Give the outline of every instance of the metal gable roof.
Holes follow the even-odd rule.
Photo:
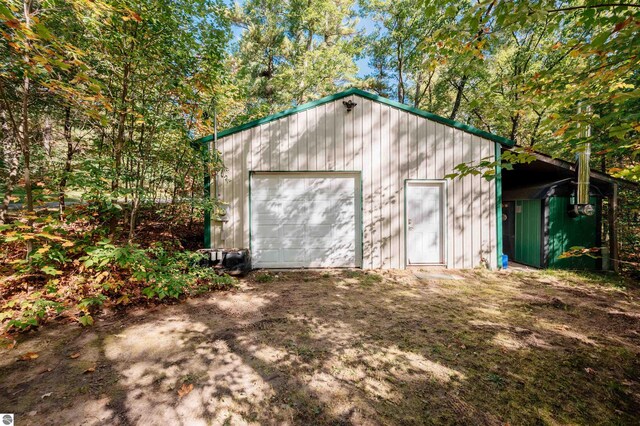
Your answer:
[[[347,90],[324,97],[318,100],[306,103],[284,111],[258,119],[218,132],[217,137],[218,139],[291,115],[316,107],[320,105],[354,95],[390,106],[409,113],[470,133],[488,140],[496,142],[508,147],[514,146],[514,141],[459,122],[442,117],[435,114],[406,105],[372,93],[355,88],[351,88]],[[195,141],[197,143],[205,143],[214,139],[213,135],[209,135],[201,138]]]

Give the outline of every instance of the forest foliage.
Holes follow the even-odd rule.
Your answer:
[[[214,130],[235,125],[351,87],[358,87],[512,139],[521,147],[522,159],[530,148],[569,160],[586,142],[592,145],[593,167],[631,181],[640,182],[640,6],[633,4],[586,1],[317,0],[247,0],[233,4],[220,0],[8,0],[0,3],[0,100],[2,261],[4,326],[26,328],[66,310],[79,321],[89,322],[92,307],[147,299],[178,298],[206,287],[230,286],[231,281],[198,267],[197,255],[187,251],[174,230],[159,243],[147,232],[154,224],[199,226],[203,210],[216,207],[202,197],[205,175],[225,169],[216,151],[208,153],[192,142]],[[640,197],[635,189],[622,189],[623,214],[619,217],[623,250],[640,254]],[[368,63],[366,76],[359,72],[358,63]],[[461,168],[460,172],[483,172],[475,168]]]

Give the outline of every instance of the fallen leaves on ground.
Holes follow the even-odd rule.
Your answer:
[[[74,359],[76,359],[80,357],[80,353],[79,352],[75,352],[77,353],[74,353],[70,355],[69,354],[69,358]]]
[[[87,369],[83,372],[84,374],[89,373],[95,372],[96,368],[97,367],[93,366]]]
[[[35,352],[28,352],[20,356],[20,360],[26,361],[31,360],[37,359],[39,356],[39,354]]]
[[[182,386],[178,391],[178,395],[180,399],[189,394],[193,389],[193,384],[186,384],[186,383],[182,385]]]

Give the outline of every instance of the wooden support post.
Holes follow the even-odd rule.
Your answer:
[[[619,265],[617,231],[616,220],[618,205],[618,197],[617,190],[618,192],[617,184],[613,183],[612,186],[612,194],[608,197],[609,205],[608,213],[609,231],[609,236],[610,264],[615,272],[619,272]]]

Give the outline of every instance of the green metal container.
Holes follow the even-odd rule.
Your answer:
[[[594,216],[586,216],[570,217],[567,213],[570,203],[570,197],[549,197],[548,202],[548,240],[547,263],[548,268],[569,269],[582,269],[593,270],[599,267],[597,259],[587,256],[560,258],[561,254],[568,251],[573,247],[580,247],[591,248],[599,246],[598,229],[599,225],[598,220],[601,214],[600,205],[595,197],[591,197],[590,202],[596,209]]]
[[[590,201],[596,208],[594,216],[584,216],[572,217],[568,214],[571,201],[569,196],[553,196],[545,199],[516,200],[506,204],[514,203],[505,210],[515,218],[509,235],[509,226],[505,227],[504,239],[511,238],[506,247],[512,247],[510,254],[513,261],[538,268],[546,268],[595,270],[600,268],[600,263],[597,258],[586,255],[560,258],[563,253],[568,252],[574,247],[594,248],[600,246],[599,232],[601,212],[601,206],[597,198],[591,197]]]

